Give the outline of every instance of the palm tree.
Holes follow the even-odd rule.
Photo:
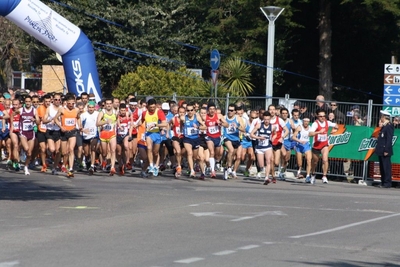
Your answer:
[[[251,77],[250,66],[245,64],[241,59],[235,57],[228,60],[221,65],[221,74],[222,86],[226,88],[227,92],[229,92],[230,96],[235,97],[245,97],[253,92],[254,85],[250,81]]]

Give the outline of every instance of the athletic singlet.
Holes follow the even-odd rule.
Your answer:
[[[307,128],[306,130],[302,124],[300,125],[301,129],[299,132],[297,137],[299,141],[303,142],[304,141],[309,142],[309,136],[310,126],[308,126],[308,130]]]
[[[61,123],[65,130],[67,131],[71,131],[75,129],[76,129],[77,118],[78,114],[78,110],[75,108],[71,110],[67,109],[69,108],[64,108],[63,110],[63,114],[61,117]]]
[[[180,138],[183,138],[183,134],[182,131],[180,118],[177,116],[175,116],[172,120],[173,124],[172,125],[173,136]]]
[[[117,129],[117,135],[124,137],[128,135],[130,126],[131,119],[130,117],[126,115],[125,117],[118,116],[119,123],[120,125]]]
[[[0,108],[0,129],[3,129],[2,119],[4,115],[4,107],[0,104],[1,105]],[[6,122],[4,126],[6,130],[7,128],[8,130],[8,125]]]
[[[52,131],[59,131],[60,129],[60,128],[57,124],[53,122],[50,122],[46,124],[46,126],[47,130]],[[50,106],[49,109],[49,114],[47,120],[53,120],[56,115],[58,111],[58,107],[56,111],[53,106]]]
[[[262,123],[257,131],[257,135],[261,137],[265,137],[267,139],[261,140],[257,139],[257,142],[256,149],[264,149],[269,148],[273,145],[271,143],[272,125],[270,124],[267,126],[266,127],[264,123]]]
[[[146,127],[146,131],[150,133],[155,133],[160,132],[160,131],[159,127],[156,127],[159,121],[158,112],[160,110],[156,109],[153,114],[150,114],[147,110],[144,114],[144,119]]]
[[[82,133],[83,139],[87,140],[96,137],[98,134],[98,129],[96,125],[99,112],[98,111],[94,111],[91,115],[90,113],[86,111],[87,112],[82,113],[80,116],[82,123],[82,128],[89,131],[89,133],[85,133],[85,131]]]
[[[20,117],[20,113],[16,114],[13,110],[12,107],[9,112],[10,116],[14,117],[13,118],[13,131],[14,133],[18,133],[20,132],[19,125]]]
[[[272,145],[275,145],[273,146],[280,144],[279,140],[282,136],[283,128],[281,125],[280,120],[284,121],[282,119],[276,116],[274,122],[272,118],[270,121],[270,125],[271,123],[275,128],[276,126],[276,138],[273,140]]]
[[[19,128],[22,135],[29,136],[26,134],[32,133],[34,129],[34,125],[35,123],[31,120],[35,118],[36,111],[35,108],[31,107],[30,110],[28,110],[24,107],[20,109],[20,115]]]
[[[226,115],[225,120],[227,121],[228,125],[228,127],[224,129],[224,137],[231,141],[240,141],[239,132],[238,126],[240,125],[236,115],[233,119],[229,119]]]
[[[142,125],[138,126],[137,131],[137,136],[138,144],[145,146],[147,146],[146,139],[146,134],[145,136],[146,131],[146,127],[145,124],[140,124]]]
[[[42,120],[44,117],[46,113],[46,109],[47,109],[44,105],[40,105],[37,109],[37,113],[41,121],[39,126],[38,129],[41,132],[46,132],[47,126],[46,128],[46,124],[43,123]]]
[[[316,123],[317,126],[315,131],[319,131],[323,129],[325,130],[325,133],[323,134],[318,134],[314,136],[313,141],[313,148],[316,149],[321,149],[328,145],[328,134],[329,124],[326,120],[322,123],[317,120],[313,123]]]
[[[115,131],[115,126],[117,119],[117,117],[113,110],[112,115],[107,114],[105,110],[103,112],[103,121],[111,120],[111,123],[104,124],[101,128],[101,131],[108,132]]]
[[[221,134],[219,123],[218,114],[214,114],[214,115],[215,116],[211,117],[207,114],[206,116],[205,125],[207,128],[206,132],[207,136],[211,137],[212,138],[218,138],[222,135]]]
[[[199,123],[197,120],[196,114],[191,120],[186,114],[185,116],[185,121],[183,127],[183,132],[185,137],[192,139],[197,139],[199,134]]]
[[[284,140],[290,140],[291,137],[293,133],[291,126],[290,119],[286,119],[288,120],[284,123],[286,123],[286,127],[288,128],[289,134],[285,136],[287,137],[284,138]]]

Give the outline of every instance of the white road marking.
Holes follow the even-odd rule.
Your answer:
[[[261,212],[256,214],[252,216],[248,216],[242,217],[236,219],[230,220],[234,222],[240,221],[252,219],[259,217],[265,216],[268,215],[276,215],[283,216],[288,215],[280,211],[267,211],[265,212]]]
[[[204,258],[187,258],[189,259],[184,259],[176,261],[173,262],[177,263],[181,263],[188,264],[199,261],[204,260]]]
[[[14,261],[10,262],[4,262],[0,263],[0,267],[12,267],[18,265],[19,265],[19,261]]]
[[[232,254],[236,252],[237,251],[231,250],[224,250],[226,251],[222,251],[215,253],[213,253],[213,255],[220,256]]]
[[[263,242],[263,244],[269,245],[274,244],[276,243],[274,242]]]
[[[291,236],[288,238],[299,238],[311,236],[319,235],[333,232],[349,228],[360,225],[378,221],[386,219],[393,217],[400,216],[400,213],[395,213],[397,214],[393,214],[385,216],[359,222],[346,225],[322,231],[311,233],[303,235]]]
[[[244,250],[250,250],[251,249],[261,247],[258,245],[247,245],[249,246],[240,247],[237,249]]]
[[[196,213],[190,213],[193,215],[197,217],[209,216],[216,217],[220,217],[233,218],[237,218],[237,216],[229,215],[220,214],[223,212],[198,212]]]

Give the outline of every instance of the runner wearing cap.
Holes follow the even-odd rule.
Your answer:
[[[119,164],[119,174],[124,176],[125,172],[125,166],[129,163],[130,157],[130,143],[132,140],[132,129],[133,127],[131,123],[131,116],[128,114],[126,104],[120,103],[117,124],[117,136],[116,157]]]

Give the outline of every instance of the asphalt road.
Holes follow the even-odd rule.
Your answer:
[[[400,189],[383,189],[341,182],[331,182],[324,186],[319,179],[315,186],[292,180],[264,186],[261,181],[240,178],[236,180],[208,179],[204,181],[189,179],[175,180],[169,172],[160,177],[148,179],[139,178],[139,173],[110,177],[102,173],[91,176],[77,173],[74,179],[35,172],[28,176],[18,173],[5,171],[0,165],[0,267],[21,266],[135,266],[144,267],[167,266],[335,266],[400,266],[399,246]]]

